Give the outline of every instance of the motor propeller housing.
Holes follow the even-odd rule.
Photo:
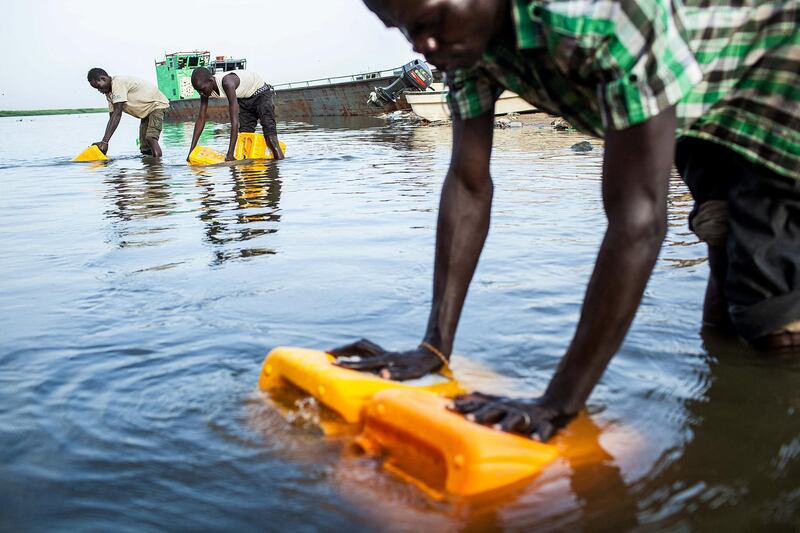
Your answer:
[[[395,103],[406,90],[426,91],[433,82],[433,75],[431,69],[424,61],[418,59],[408,63],[401,67],[402,71],[401,75],[390,85],[382,88],[376,87],[367,100],[369,104],[379,108],[383,107],[388,104]]]

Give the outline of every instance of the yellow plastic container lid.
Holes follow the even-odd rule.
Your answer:
[[[84,162],[105,161],[109,158],[95,145],[91,145],[75,157],[72,161],[77,162]]]
[[[225,162],[225,155],[217,151],[210,148],[197,145],[192,151],[189,156],[189,163],[192,165],[211,165],[223,163]]]
[[[372,374],[342,368],[333,364],[334,358],[325,352],[309,349],[290,347],[279,347],[272,350],[265,359],[259,379],[260,390],[269,390],[289,384],[312,396],[327,407],[337,413],[349,424],[361,422],[363,409],[374,394],[390,389],[414,391],[424,391],[434,399],[439,395],[450,398],[465,392],[458,383],[450,377],[439,374],[430,375],[418,380],[402,382],[386,380]]]
[[[273,154],[267,148],[266,140],[263,135],[259,133],[239,133],[235,150],[235,157],[237,160],[250,159],[274,159]],[[284,153],[286,152],[286,146],[283,141],[279,141],[279,144]]]
[[[366,452],[383,454],[385,468],[416,485],[437,500],[448,494],[462,497],[473,496],[517,485],[536,475],[560,454],[555,446],[539,443],[528,438],[503,432],[468,421],[461,415],[447,410],[448,400],[425,392],[396,388],[375,392],[364,412],[364,428],[356,441]]]

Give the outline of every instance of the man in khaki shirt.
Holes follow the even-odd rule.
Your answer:
[[[110,115],[103,140],[94,144],[105,154],[108,149],[108,144],[118,125],[123,112],[140,119],[140,149],[142,154],[157,157],[162,157],[162,151],[158,143],[163,124],[164,115],[169,106],[169,100],[154,85],[136,77],[126,76],[110,76],[102,68],[92,68],[88,73],[87,78],[91,86],[107,97]]]

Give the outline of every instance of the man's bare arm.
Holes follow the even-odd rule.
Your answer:
[[[450,167],[442,189],[438,217],[432,305],[425,340],[447,355],[451,353],[457,326],[469,285],[473,275],[489,229],[493,190],[493,185],[490,175],[490,163],[494,124],[493,114],[489,113],[480,117],[464,121],[456,120],[453,125],[453,148]]]
[[[574,337],[543,397],[531,402],[487,396],[471,396],[456,402],[456,408],[481,423],[498,424],[502,429],[527,434],[537,433],[542,439],[546,439],[581,408],[624,339],[639,305],[665,236],[667,224],[667,200],[669,176],[674,155],[676,119],[674,107],[662,114],[636,126],[607,134],[603,174],[603,201],[608,220],[608,226],[585,297],[580,320]]]
[[[198,143],[206,122],[207,109],[208,105],[208,98],[201,95],[199,115],[194,127],[189,154],[190,155]],[[187,161],[189,160],[189,156],[187,156]]]
[[[226,95],[229,105],[229,112],[231,127],[231,137],[229,143],[229,148],[226,157],[226,161],[233,161],[234,159],[236,144],[238,139],[239,125],[239,106],[236,91],[240,83],[239,77],[234,74],[229,74],[222,79],[222,88]]]
[[[110,113],[109,119],[103,138],[100,142],[94,143],[104,154],[107,153],[109,143],[120,122],[125,102],[121,102],[113,104],[113,109]]]
[[[669,176],[674,157],[676,121],[675,108],[671,109],[644,123],[607,135],[603,174],[603,201],[608,220],[608,226],[586,294],[580,320],[572,342],[548,387],[547,394],[568,413],[575,413],[583,405],[611,359],[622,343],[637,310],[661,248],[667,230],[667,203]]]
[[[432,305],[424,341],[419,348],[401,352],[388,352],[370,341],[364,340],[330,351],[339,359],[340,365],[350,368],[381,373],[384,377],[403,380],[416,378],[441,368],[451,352],[457,326],[466,295],[488,232],[493,191],[493,185],[489,170],[493,133],[493,113],[468,120],[454,120],[453,125],[453,152],[449,170],[442,189],[437,229]]]

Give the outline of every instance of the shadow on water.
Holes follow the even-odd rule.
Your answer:
[[[800,353],[781,357],[767,356],[752,350],[738,339],[706,328],[702,336],[709,360],[703,393],[684,402],[687,412],[686,427],[690,436],[684,446],[669,451],[649,476],[635,484],[640,497],[642,523],[671,528],[690,528],[694,530],[752,531],[762,529],[796,531],[800,509],[800,359]]]

